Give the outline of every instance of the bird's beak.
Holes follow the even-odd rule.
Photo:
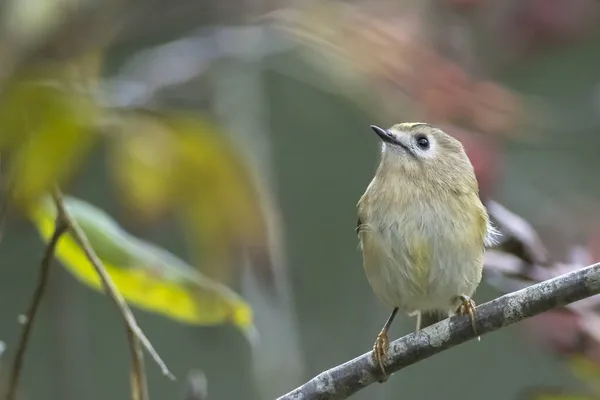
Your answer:
[[[408,151],[411,151],[406,144],[402,141],[400,137],[399,137],[390,130],[383,129],[375,125],[370,125],[371,129],[386,143],[397,145],[403,148]]]

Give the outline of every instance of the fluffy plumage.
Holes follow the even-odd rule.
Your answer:
[[[358,234],[363,255],[364,268],[370,285],[378,298],[390,308],[398,308],[408,314],[427,313],[426,319],[434,322],[442,316],[452,314],[461,304],[460,296],[471,296],[481,281],[483,262],[484,246],[492,244],[495,231],[489,221],[488,214],[479,197],[477,180],[472,166],[460,142],[438,129],[423,123],[397,124],[388,130],[372,127],[383,140],[381,161],[374,178],[358,203]]]

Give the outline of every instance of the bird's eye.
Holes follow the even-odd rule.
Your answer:
[[[430,143],[426,136],[421,134],[415,137],[416,143],[418,147],[424,150],[428,149],[430,145]]]

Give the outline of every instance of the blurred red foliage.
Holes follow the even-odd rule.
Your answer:
[[[511,22],[507,28],[507,32],[513,37],[512,41],[514,46],[524,51],[531,51],[547,45],[566,43],[582,38],[586,34],[594,27],[599,15],[600,7],[597,1],[593,0],[529,0],[521,2],[515,12]]]

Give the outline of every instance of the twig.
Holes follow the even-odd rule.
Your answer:
[[[127,334],[132,354],[132,400],[149,400],[143,353],[140,342],[131,329],[126,325]]]
[[[477,307],[476,312],[477,331],[479,335],[488,333],[557,307],[566,305],[600,293],[600,262],[591,266],[556,277],[515,292],[507,294]],[[455,316],[428,327],[418,333],[410,334],[391,343],[385,366],[387,372],[394,372],[476,337],[468,316]],[[371,384],[381,379],[379,368],[373,364],[371,351],[345,363],[323,372],[293,391],[280,397],[278,400],[335,399],[344,399]]]
[[[67,231],[68,226],[62,213],[58,212],[56,220],[54,232],[47,246],[42,260],[38,283],[34,293],[33,298],[24,320],[24,329],[21,335],[17,351],[11,371],[6,399],[11,400],[15,398],[21,372],[25,351],[27,347],[37,312],[47,285],[50,270],[55,250],[61,235]]]
[[[115,303],[124,319],[127,326],[148,352],[161,369],[163,374],[175,381],[175,378],[138,325],[136,320],[127,304],[116,287],[103,265],[90,244],[85,234],[79,225],[70,215],[64,203],[62,193],[56,188],[53,196],[58,212],[63,214],[65,220],[75,240],[82,249],[96,272],[99,276],[105,289],[109,296]],[[143,360],[140,360],[137,353],[134,348],[132,352],[135,356],[134,364],[143,365]],[[140,395],[144,394],[141,391]]]

